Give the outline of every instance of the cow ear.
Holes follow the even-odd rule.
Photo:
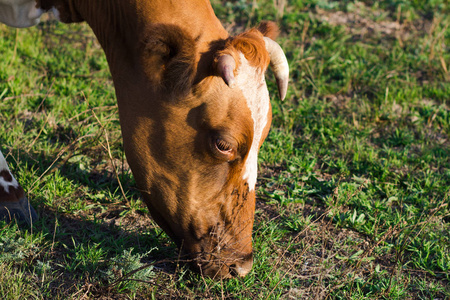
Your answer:
[[[149,79],[155,84],[169,93],[175,95],[185,94],[191,88],[194,78],[196,69],[195,62],[196,44],[194,40],[184,31],[180,27],[173,25],[154,24],[147,28],[144,37],[141,42],[142,47],[141,52],[141,58],[144,71]]]
[[[279,28],[276,23],[275,23],[271,21],[265,21],[261,23],[260,24],[257,29],[266,37],[271,38],[269,39],[275,40],[279,36],[280,32]]]

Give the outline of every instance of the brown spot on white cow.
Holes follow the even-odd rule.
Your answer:
[[[13,178],[10,172],[11,171],[5,170],[1,170],[0,173],[0,177],[2,177],[5,182],[12,182],[13,180]]]
[[[17,182],[10,172],[11,171],[7,170],[4,169],[0,171],[0,206],[2,202],[8,202],[17,201],[25,196],[24,190],[22,188]]]

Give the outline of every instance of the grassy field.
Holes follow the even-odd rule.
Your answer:
[[[0,147],[41,218],[30,228],[0,222],[0,294],[3,299],[380,299],[450,299],[450,6],[446,0],[364,1],[293,0],[229,1],[214,0],[213,5],[218,16],[230,31],[239,32],[264,20],[276,20],[282,29],[279,41],[286,53],[291,67],[290,87],[285,102],[278,101],[272,74],[268,74],[274,117],[272,129],[261,151],[256,218],[254,233],[255,263],[252,272],[245,278],[215,282],[191,272],[178,258],[177,248],[151,219],[141,202],[123,152],[115,97],[106,59],[87,25],[64,25],[50,20],[30,29],[17,30],[0,25]]]

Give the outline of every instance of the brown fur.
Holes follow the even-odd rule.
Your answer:
[[[25,196],[24,191],[20,185],[16,188],[12,186],[9,186],[8,191],[8,193],[1,185],[0,187],[0,195],[1,203],[6,202],[12,202],[17,201],[23,197]],[[4,179],[7,182],[12,182],[13,178],[11,174],[8,170],[3,170],[1,171],[0,172],[0,177]]]
[[[11,174],[8,170],[4,170],[0,171],[0,177],[4,177],[2,178],[7,182],[12,182],[13,178]]]
[[[268,37],[273,40],[277,40],[275,39],[279,36],[280,32],[279,28],[276,23],[269,21],[265,21],[260,24],[257,29],[266,37]]]
[[[20,185],[18,188],[10,187],[9,188],[8,192],[7,192],[2,188],[4,187],[0,187],[0,200],[1,198],[0,204],[5,204],[5,202],[16,202],[25,197],[25,194],[23,189]]]

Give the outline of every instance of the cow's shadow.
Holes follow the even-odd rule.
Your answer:
[[[31,229],[29,225],[21,224],[21,228],[25,230],[31,230],[36,233],[41,233],[45,246],[36,259],[42,261],[53,261],[52,265],[58,266],[65,273],[69,272],[76,277],[85,278],[96,278],[98,274],[106,270],[111,259],[119,257],[126,252],[132,253],[141,263],[150,265],[162,272],[173,275],[176,271],[179,253],[175,245],[170,239],[152,220],[143,203],[141,209],[135,209],[126,204],[124,200],[118,203],[98,202],[102,212],[93,210],[95,214],[91,215],[86,212],[79,214],[71,212],[67,213],[60,209],[57,204],[52,206],[45,204],[45,199],[31,196],[29,200],[39,215],[39,220],[33,224]],[[100,193],[113,194],[119,190],[119,184],[116,177],[106,173],[102,174],[97,171],[90,172],[86,170],[82,170],[75,164],[67,161],[58,167],[59,175],[63,176],[73,182],[78,183]],[[14,168],[17,161],[22,165],[31,166],[42,174],[54,161],[54,157],[47,156],[41,152],[30,155],[19,149],[15,149],[14,154],[16,161],[9,160]],[[135,199],[140,198],[140,193],[134,186],[134,181],[130,172],[124,172],[118,176],[128,197]],[[101,259],[89,261],[89,256],[93,253],[101,253]],[[51,174],[51,169],[45,174]],[[38,188],[45,188],[45,184]],[[28,191],[28,186],[23,187]]]
[[[64,256],[72,255],[77,256],[76,251],[86,252],[87,257],[90,248],[103,251],[103,261],[122,254],[126,251],[130,251],[142,257],[141,262],[144,263],[154,264],[166,272],[172,273],[173,269],[168,261],[172,260],[175,262],[177,258],[178,252],[175,246],[167,236],[157,227],[151,222],[149,218],[141,213],[135,213],[134,219],[139,218],[147,219],[139,224],[139,228],[134,229],[129,226],[123,226],[114,215],[118,215],[124,211],[118,210],[112,210],[107,212],[110,219],[80,218],[80,217],[55,211],[55,210],[44,205],[42,205],[37,208],[39,216],[39,220],[34,224],[32,230],[35,232],[41,232],[45,240],[45,244],[55,252],[54,259],[70,263],[70,259],[65,259]],[[148,223],[148,228],[142,229],[144,227],[143,223]],[[80,269],[79,271],[95,271],[94,269],[88,270],[84,270]],[[84,253],[79,253],[81,260]],[[158,261],[165,261],[159,265]]]

